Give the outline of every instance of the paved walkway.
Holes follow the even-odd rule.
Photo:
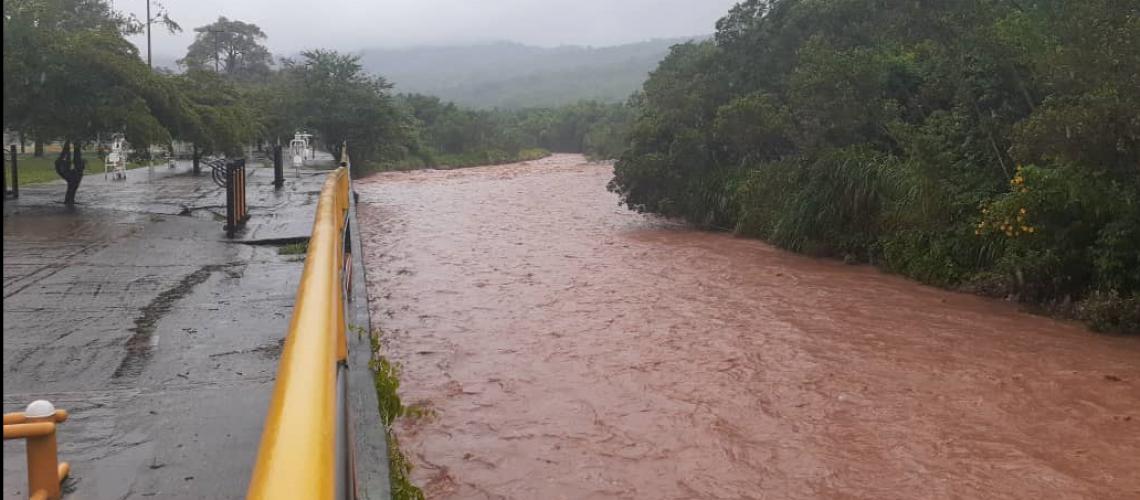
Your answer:
[[[207,172],[195,177],[186,163],[131,171],[125,181],[104,180],[102,174],[88,175],[78,193],[78,206],[71,211],[62,205],[63,183],[23,186],[19,200],[5,200],[3,234],[3,410],[16,412],[33,399],[47,398],[73,414],[60,430],[60,458],[73,463],[68,498],[238,498],[244,496],[303,264],[300,256],[278,255],[278,246],[239,244],[224,236],[224,191],[215,185]],[[238,239],[245,243],[307,237],[325,171],[289,169],[285,187],[273,190],[271,169],[253,164],[248,176],[251,220]],[[4,498],[27,496],[22,441],[4,445]]]

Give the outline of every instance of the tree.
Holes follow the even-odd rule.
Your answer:
[[[182,128],[172,131],[177,138],[193,143],[193,158],[194,174],[199,173],[199,161],[204,154],[218,153],[233,156],[240,155],[242,147],[261,136],[263,128],[252,106],[246,103],[246,98],[235,85],[213,72],[198,70],[190,70],[184,74],[171,76],[174,86],[187,102],[196,119],[184,122]]]
[[[106,2],[94,0],[13,0],[4,2],[3,57],[3,83],[4,87],[3,119],[5,128],[29,132],[35,143],[35,156],[42,156],[44,142],[52,138],[37,126],[44,119],[35,112],[44,98],[43,92],[53,83],[47,77],[58,72],[60,60],[47,50],[61,44],[60,35],[85,30],[109,32],[138,33],[139,26],[134,19],[114,12]]]
[[[68,182],[65,203],[72,205],[86,165],[81,155],[84,145],[101,135],[122,132],[136,148],[170,142],[171,131],[194,127],[197,117],[167,79],[150,71],[140,58],[137,50],[123,35],[139,31],[138,23],[114,11],[102,0],[15,0],[5,2],[4,37],[4,126],[32,132],[37,140],[60,138],[64,141],[64,148],[56,162],[56,172]]]
[[[462,108],[453,103],[441,101],[438,97],[415,94],[404,94],[397,97],[401,108],[413,118],[418,138],[415,154],[428,166],[436,166],[435,154],[449,155],[448,160],[456,160],[455,156],[463,156],[460,163],[478,163],[482,158],[506,161],[517,156],[524,149],[541,149],[573,153],[585,153],[596,159],[611,158],[621,151],[630,116],[630,108],[624,105],[584,101],[555,108],[533,108],[514,110],[474,110]]]
[[[273,58],[270,52],[263,44],[268,36],[256,25],[220,16],[216,22],[196,28],[195,40],[189,47],[186,56],[177,62],[189,70],[213,70],[231,79],[243,81],[264,81],[270,74]]]
[[[412,143],[413,129],[411,119],[396,106],[389,92],[391,85],[382,78],[365,73],[357,56],[324,50],[303,51],[300,60],[285,60],[281,77],[275,83],[277,96],[285,97],[278,112],[294,121],[294,127],[314,130],[330,151],[339,152],[341,144],[347,143],[352,159],[365,162],[378,160],[403,158],[409,151],[408,145]]]

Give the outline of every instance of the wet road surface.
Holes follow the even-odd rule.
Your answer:
[[[1080,326],[1021,313],[1009,304],[933,289],[865,267],[792,255],[755,241],[691,230],[624,210],[604,187],[612,174],[609,165],[585,164],[579,156],[560,155],[526,164],[456,170],[380,174],[357,183],[374,327],[382,328],[385,355],[402,365],[400,395],[419,411],[396,428],[414,467],[413,478],[431,498],[901,498],[1140,498],[1140,340],[1091,334]]]
[[[276,247],[244,245],[223,241],[221,191],[207,175],[193,178],[185,164],[176,169],[131,170],[126,181],[106,182],[97,174],[83,180],[77,210],[62,208],[62,183],[22,187],[20,200],[5,200],[3,231],[3,411],[19,411],[33,399],[46,398],[72,414],[59,428],[59,457],[71,463],[72,476],[65,485],[71,499],[138,498],[241,498],[248,483],[302,264],[296,257],[278,255]],[[281,192],[267,186],[273,171],[253,168],[250,175],[251,225],[246,234],[292,236],[293,227],[309,227],[323,173],[291,178]],[[4,498],[27,498],[23,442],[13,440],[4,444]]]

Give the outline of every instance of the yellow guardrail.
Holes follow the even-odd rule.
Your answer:
[[[258,454],[247,496],[252,499],[324,499],[352,496],[351,452],[345,445],[344,387],[341,373],[347,353],[344,294],[346,264],[350,262],[345,243],[350,196],[350,183],[347,156],[343,156],[339,167],[329,175],[321,191],[290,327],[281,357],[272,399],[265,423]]]

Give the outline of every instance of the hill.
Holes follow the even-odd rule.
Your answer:
[[[566,46],[547,48],[508,42],[500,42],[463,46],[416,47],[395,49],[367,49],[360,52],[362,64],[368,71],[382,75],[396,85],[396,91],[429,94],[464,105],[479,108],[512,108],[561,105],[585,99],[613,102],[622,101],[641,86],[648,74],[666,54],[671,46],[697,37],[655,40],[609,47]]]

